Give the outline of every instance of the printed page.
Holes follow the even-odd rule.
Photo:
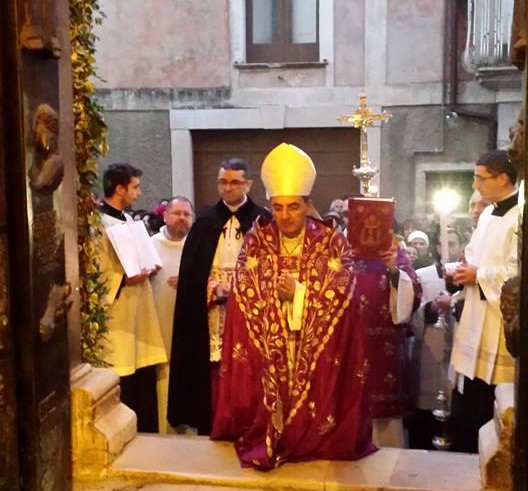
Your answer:
[[[112,226],[107,228],[107,234],[114,249],[125,272],[128,277],[132,277],[140,274],[142,269],[149,271],[153,270],[157,265],[162,267],[162,262],[157,252],[152,243],[144,225],[141,221],[128,221],[128,222]]]

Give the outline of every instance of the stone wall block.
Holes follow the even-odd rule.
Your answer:
[[[109,369],[88,367],[79,377],[72,377],[71,390],[72,436],[72,455],[74,479],[79,480],[104,478],[107,474],[108,467],[122,451],[127,443],[131,441],[137,434],[137,418],[133,411],[120,402],[119,376]]]
[[[501,491],[510,491],[512,487],[511,473],[512,457],[512,440],[514,428],[514,384],[499,384],[495,392],[495,417],[479,430],[479,456],[482,482],[486,490]]]

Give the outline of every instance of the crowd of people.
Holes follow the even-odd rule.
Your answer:
[[[474,192],[469,203],[472,233],[452,227],[447,232],[448,259],[441,260],[439,227],[423,213],[394,226],[392,243],[375,257],[360,257],[347,238],[347,199],[335,199],[321,220],[310,198],[317,172],[311,157],[294,145],[283,143],[270,151],[259,170],[270,202],[257,205],[249,196],[252,184],[251,168],[239,157],[220,162],[217,177],[218,201],[194,217],[193,203],[181,195],[160,202],[151,214],[129,213],[140,194],[141,171],[130,164],[111,164],[104,173],[103,223],[107,229],[143,219],[161,264],[128,277],[106,235],[102,237],[100,265],[108,286],[108,325],[105,360],[121,377],[122,401],[136,411],[139,431],[209,434],[212,440],[232,440],[242,466],[267,470],[286,462],[316,459],[358,459],[382,446],[434,449],[433,439],[441,430],[431,411],[452,408],[451,424],[448,430],[453,450],[476,452],[479,428],[492,417],[495,384],[513,381],[513,360],[506,347],[499,303],[502,284],[517,273],[517,175],[509,154],[502,150],[486,152],[474,163]]]

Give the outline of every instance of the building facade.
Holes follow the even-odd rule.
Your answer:
[[[435,188],[448,183],[462,194],[459,212],[464,212],[471,189],[472,164],[479,153],[505,144],[521,100],[521,74],[507,62],[513,0],[472,0],[457,2],[450,0],[271,0],[203,0],[199,2],[170,0],[101,1],[106,18],[99,29],[97,97],[104,108],[109,131],[110,152],[104,163],[130,159],[145,170],[142,207],[150,207],[163,197],[181,193],[194,199],[198,207],[216,200],[215,173],[219,160],[235,154],[249,160],[257,175],[263,156],[281,140],[300,145],[313,157],[319,175],[313,198],[320,211],[325,211],[332,199],[359,192],[359,184],[350,172],[359,162],[359,131],[338,122],[339,115],[353,113],[363,90],[373,111],[389,110],[393,116],[389,123],[368,128],[369,159],[382,170],[376,182],[382,196],[394,196],[397,201],[397,216],[400,220],[420,211],[432,211],[430,198]],[[262,203],[265,193],[257,178],[253,194]]]

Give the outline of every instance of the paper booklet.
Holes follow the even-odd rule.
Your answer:
[[[363,258],[380,258],[382,252],[387,251],[391,246],[392,242],[394,211],[395,213],[395,200],[392,198],[375,198],[353,197],[348,199],[348,239],[357,256]]]
[[[140,274],[142,269],[146,269],[149,272],[157,266],[162,266],[162,261],[149,236],[143,222],[129,220],[129,221],[111,226],[106,229],[107,234],[112,245],[127,276],[132,277]]]

